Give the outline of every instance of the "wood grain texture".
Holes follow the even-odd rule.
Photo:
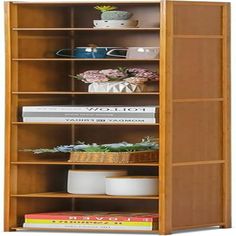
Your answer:
[[[212,165],[201,165],[177,167],[174,167],[173,172],[173,190],[174,194],[173,201],[173,228],[177,228],[179,227],[183,228],[187,227],[192,226],[192,227],[200,225],[216,223],[223,221],[223,206],[222,201],[223,187],[222,178],[223,174],[222,172],[223,164],[214,164]]]
[[[10,44],[11,40],[10,26],[11,28],[10,13],[11,15],[10,9],[10,5],[12,5],[8,2],[4,2],[5,20],[5,41],[6,49],[5,47],[6,57],[6,89],[5,87],[6,95],[5,99],[6,104],[5,119],[5,179],[4,200],[4,231],[10,231],[10,176],[10,157],[11,137],[11,111],[10,107],[11,101],[11,97],[10,93],[11,89],[11,48]]]
[[[222,113],[223,111],[223,159],[225,160],[225,164],[223,170],[223,202],[224,212],[223,210],[224,223],[223,228],[230,228],[232,223],[231,222],[231,117],[231,101],[230,96],[231,98],[230,81],[230,4],[224,4],[222,11],[222,22],[223,26],[222,30],[223,34],[222,60],[222,65],[223,69],[222,74],[222,81],[223,85],[222,90],[224,100],[223,103],[223,108]]]
[[[171,114],[172,106],[171,100],[172,98],[172,80],[171,71],[172,63],[171,65],[172,57],[170,52],[172,49],[172,38],[173,33],[172,22],[173,11],[172,4],[162,0],[161,5],[161,39],[160,70],[160,89],[161,93],[160,94],[160,168],[159,166],[160,174],[159,176],[160,184],[159,190],[160,194],[160,200],[159,209],[160,213],[159,224],[159,228],[160,234],[167,234],[171,233],[172,229],[172,187],[172,171],[171,167],[172,159],[171,150],[172,146],[171,142],[172,128],[172,112]]]
[[[187,2],[173,2],[175,10],[174,24],[175,30],[173,56],[174,54],[173,67],[174,111],[173,122],[173,198],[173,230],[213,226],[230,227],[230,180],[229,125],[229,51],[228,30],[229,14],[227,10],[228,4],[221,3]],[[206,17],[212,17],[206,22]],[[179,24],[184,21],[187,24]],[[194,19],[198,16],[199,20]],[[211,197],[211,201],[207,202]]]

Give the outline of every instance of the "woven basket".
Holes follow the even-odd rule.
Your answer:
[[[153,162],[157,162],[158,160],[158,151],[139,151],[135,152],[73,152],[70,154],[70,158],[67,162],[73,162],[102,163],[140,163]]]

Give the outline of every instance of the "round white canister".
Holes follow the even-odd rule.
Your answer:
[[[68,193],[75,194],[105,194],[105,177],[119,176],[123,176],[127,174],[127,171],[123,170],[69,170],[68,172],[67,191]]]
[[[129,196],[145,196],[156,195],[158,194],[159,184],[158,177],[156,176],[124,176],[122,177],[107,177],[106,180],[106,194],[109,195],[113,195],[122,196],[120,195]]]

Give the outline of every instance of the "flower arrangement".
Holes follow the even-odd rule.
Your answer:
[[[117,69],[113,69],[93,70],[89,70],[71,77],[82,81],[85,83],[91,83],[110,82],[120,81],[127,82],[133,84],[142,84],[148,81],[158,81],[159,77],[157,73],[143,68],[130,68],[118,67]]]
[[[142,151],[146,151],[157,150],[160,146],[156,143],[156,139],[155,139],[151,137],[146,137],[141,140],[141,142],[135,143],[129,143],[124,141],[119,143],[104,144],[100,144],[100,145],[95,143],[91,144],[86,144],[83,142],[78,141],[77,144],[73,145],[64,145],[55,147],[51,149],[46,149],[42,148],[36,149],[28,149],[22,150],[28,152],[33,152],[34,154],[51,153],[62,153],[83,152],[129,152]]]

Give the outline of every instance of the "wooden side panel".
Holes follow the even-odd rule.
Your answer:
[[[173,192],[174,196],[173,201],[173,220],[174,228],[184,228],[195,225],[197,226],[211,224],[215,224],[217,225],[223,221],[222,212],[223,214],[222,195],[222,167],[219,163],[214,165],[186,166],[174,168],[173,173]]]
[[[174,86],[173,95],[174,99],[191,98],[218,98],[222,96],[222,69],[221,65],[222,43],[221,39],[203,39],[195,38],[191,39],[187,38],[174,38],[174,50],[173,57],[174,55],[173,75],[174,73],[173,88]]]
[[[228,30],[227,26],[228,18],[228,4],[223,4],[196,2],[171,2],[168,5],[167,16],[169,20],[167,41],[169,45],[167,54],[168,58],[167,65],[170,69],[168,74],[170,95],[172,126],[169,134],[171,138],[170,145],[172,149],[172,218],[172,230],[211,226],[230,227],[230,209],[229,194],[230,190],[228,169],[229,153],[227,148],[229,143],[228,106],[228,83],[227,44]]]
[[[222,130],[222,122],[218,122],[222,120],[222,106],[221,102],[195,102],[193,103],[177,103],[174,105],[173,116],[173,163],[199,161],[222,160],[222,137],[223,139]]]
[[[175,7],[174,10],[174,34],[185,35],[191,34],[198,35],[220,35],[222,31],[222,19],[221,21],[222,13],[222,7],[220,6],[206,5],[204,3],[201,5],[196,5],[192,7],[190,4],[186,5],[180,5]]]

